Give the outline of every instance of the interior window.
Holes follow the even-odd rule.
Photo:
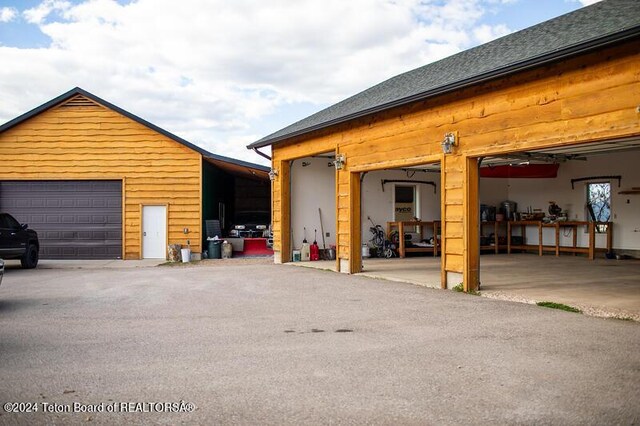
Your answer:
[[[417,216],[415,198],[415,186],[395,186],[395,221],[410,221]]]
[[[587,219],[588,221],[607,222],[611,220],[611,184],[608,182],[601,182],[597,183],[588,183],[586,186],[586,199]],[[596,232],[606,232],[607,229],[607,225],[596,225]]]

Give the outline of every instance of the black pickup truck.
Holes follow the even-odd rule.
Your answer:
[[[20,259],[22,267],[28,269],[36,267],[39,259],[39,243],[37,233],[33,230],[28,228],[26,224],[22,225],[17,220],[7,213],[0,213],[0,259]]]

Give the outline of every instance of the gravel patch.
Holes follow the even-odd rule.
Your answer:
[[[580,309],[584,315],[602,318],[609,318],[625,320],[632,320],[640,323],[640,315],[633,313],[608,307],[602,307],[571,303],[570,306]],[[526,298],[516,294],[497,291],[481,291],[480,296],[492,299],[523,303],[535,305],[540,302],[549,300],[537,300]]]

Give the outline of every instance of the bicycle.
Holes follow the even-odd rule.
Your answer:
[[[373,234],[371,239],[369,241],[370,245],[376,250],[376,257],[385,258],[391,258],[395,256],[395,246],[392,242],[385,238],[385,232],[382,226],[374,224],[370,217],[367,218],[371,223],[370,232]]]

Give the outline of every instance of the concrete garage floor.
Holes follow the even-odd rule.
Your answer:
[[[640,260],[616,260],[598,259],[591,261],[583,257],[565,256],[558,257],[547,255],[541,257],[534,254],[481,255],[481,295],[487,297],[529,303],[548,301],[565,304],[579,308],[589,315],[627,317],[640,321]],[[400,282],[405,282],[440,289],[440,257],[419,257],[384,259],[364,259],[364,271],[360,275]],[[324,269],[335,270],[335,261],[294,263],[296,265]]]
[[[601,319],[556,310],[363,277],[271,264],[269,259],[235,261],[213,261],[194,266],[119,268],[8,270],[0,290],[0,402],[38,402],[39,412],[17,414],[0,411],[0,424],[372,424],[637,424],[640,420],[640,358],[640,323]],[[178,413],[43,413],[44,402],[59,409],[117,404],[118,409],[149,411],[149,405],[129,405],[124,403],[180,402],[194,403],[195,411]]]
[[[531,254],[481,256],[481,270],[482,292],[484,296],[511,300],[532,302],[539,301],[548,301],[567,304],[581,309],[589,315],[628,317],[640,322],[640,260],[618,260],[596,259],[592,261],[583,257],[563,256],[539,256]]]

